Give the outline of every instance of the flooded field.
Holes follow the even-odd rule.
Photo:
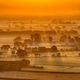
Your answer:
[[[67,66],[80,67],[80,57],[27,57],[29,58],[24,58],[30,60],[30,65],[43,66],[62,66],[66,67]],[[19,58],[15,59],[17,58],[12,58],[8,57],[6,58],[2,59],[4,58],[0,58],[0,62],[1,60],[6,61],[4,60],[8,61],[12,61],[11,60],[13,61],[18,60],[22,60]]]
[[[52,53],[40,53],[46,55],[44,56],[36,57],[33,56],[31,57],[26,58],[29,59],[31,63],[29,64],[34,65],[44,65],[48,66],[46,65],[51,66],[56,66],[54,65],[58,66],[56,65],[63,66],[80,66],[80,57],[79,56],[73,57],[75,56],[71,57],[66,57],[68,56],[62,57],[58,57],[46,56],[48,54],[51,55]],[[12,35],[14,36],[8,35],[0,35],[0,46],[3,45],[7,44],[12,45],[13,45],[13,39],[17,36],[19,35]],[[74,53],[71,52],[72,55],[78,54],[80,52],[78,51],[77,51]],[[16,58],[12,58],[8,57],[10,58],[5,58],[6,60],[9,59],[7,60],[11,59],[13,60]],[[26,38],[27,38],[27,34],[23,37]],[[64,54],[68,54],[68,52],[64,52]],[[22,34],[19,36],[24,36]],[[62,53],[61,51],[60,53]],[[2,59],[2,58],[1,57],[1,59]]]
[[[80,57],[41,57],[39,58],[28,58],[31,62],[31,64],[36,65],[40,65],[53,66],[80,66]]]

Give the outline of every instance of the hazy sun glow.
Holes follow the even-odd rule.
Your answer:
[[[36,15],[40,16],[44,15],[42,16],[47,15],[63,15],[72,14],[70,15],[79,14],[80,12],[80,4],[79,6],[80,2],[79,0],[1,0],[0,3],[0,15],[27,15],[25,16],[29,15],[33,15],[32,16]]]

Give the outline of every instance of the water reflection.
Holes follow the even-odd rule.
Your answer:
[[[80,66],[80,58],[78,57],[41,57],[33,58],[35,57],[31,58],[27,58],[31,61],[31,65],[40,65],[53,66]]]

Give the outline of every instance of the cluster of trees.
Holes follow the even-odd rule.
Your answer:
[[[20,53],[24,54],[25,52],[27,56],[28,53],[35,53],[33,54],[38,55],[42,53],[51,52],[58,52],[58,50],[56,46],[52,46],[51,48],[41,47],[37,46],[39,47],[32,47],[34,48],[30,47],[27,46],[28,42],[27,40],[22,41],[22,38],[20,37],[18,37],[14,39],[14,48],[15,46],[16,50],[18,50],[18,51],[17,55],[19,53],[20,55]],[[36,38],[37,38],[37,37],[36,36]],[[34,41],[34,40],[33,39],[33,41]],[[39,41],[39,40],[38,39],[38,41]],[[21,49],[22,49],[22,50],[21,51]],[[22,53],[22,52],[23,52],[24,53]]]
[[[22,39],[21,37],[17,37],[13,40],[14,46],[12,47],[9,45],[2,45],[0,49],[1,49],[0,53],[1,55],[5,52],[6,52],[10,49],[11,50],[11,54],[15,55],[13,54],[15,54],[19,57],[25,57],[29,55],[31,53],[33,53],[35,55],[39,55],[43,53],[52,52],[58,52],[58,50],[56,46],[52,46],[51,48],[41,47],[37,46],[39,47],[35,47],[31,48],[33,47],[28,47],[28,44],[31,44],[32,41],[27,39]],[[39,39],[38,41],[40,41]],[[39,36],[39,35],[38,34],[38,36]],[[37,37],[36,36],[36,38],[37,38]],[[3,52],[2,53],[2,51],[3,51]]]
[[[7,51],[11,48],[12,54],[16,54],[15,53],[20,57],[24,57],[28,55],[28,53],[35,53],[37,55],[42,53],[51,52],[58,52],[58,50],[56,46],[52,46],[51,48],[41,47],[40,46],[31,48],[32,47],[28,47],[29,44],[31,46],[35,43],[37,46],[39,42],[40,44],[41,40],[41,35],[36,33],[31,35],[31,39],[23,39],[19,36],[14,39],[13,41],[14,45],[12,49],[11,46],[9,45],[3,45],[1,46],[1,50],[6,50]],[[63,43],[64,42],[67,40],[71,43],[74,43],[74,39],[69,35],[63,34],[60,36],[60,40],[59,41]],[[49,42],[52,43],[53,41],[53,36],[48,36]],[[75,37],[75,39],[80,45],[80,38],[79,37]],[[71,32],[75,33],[77,32],[73,31]],[[0,53],[1,55],[1,51]],[[56,31],[55,30],[55,32],[56,32]]]
[[[74,43],[74,41],[73,37],[72,37],[69,35],[67,35],[63,34],[63,36],[62,34],[59,41],[62,43],[68,42],[69,43]]]

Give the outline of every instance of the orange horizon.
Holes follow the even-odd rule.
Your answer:
[[[78,1],[76,0],[64,0],[66,1],[62,0],[28,0],[30,1],[22,0],[4,0],[0,1],[0,16],[52,16],[56,15],[54,16],[61,15],[79,15],[80,13],[80,4],[79,6],[80,2],[79,0]]]

